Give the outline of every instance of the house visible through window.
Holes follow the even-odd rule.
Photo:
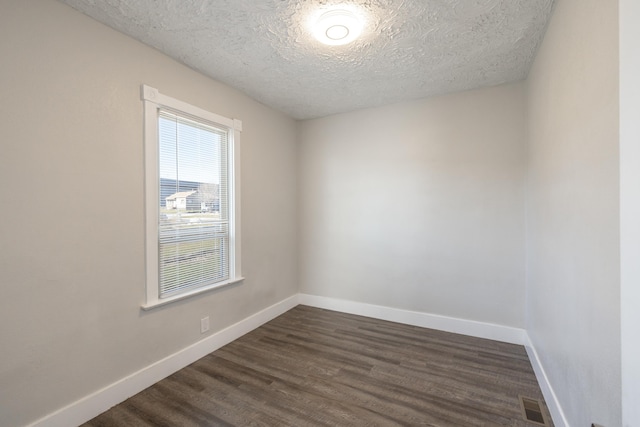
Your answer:
[[[240,263],[238,246],[239,222],[237,193],[239,184],[235,175],[241,123],[237,120],[228,119],[186,104],[160,94],[154,89],[143,85],[143,97],[145,101],[145,129],[147,240],[147,301],[143,307],[151,307],[241,280],[239,269]]]

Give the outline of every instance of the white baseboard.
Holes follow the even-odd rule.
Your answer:
[[[525,330],[506,326],[449,317],[351,301],[305,294],[296,294],[265,309],[194,344],[146,367],[31,424],[30,427],[64,427],[81,424],[85,422],[179,370],[300,304],[379,319],[516,344],[525,346],[546,402],[556,427],[569,427],[561,407],[544,371],[537,353]]]
[[[557,397],[550,383],[537,352],[528,335],[527,334],[525,347],[546,403],[549,409],[553,422],[556,427],[569,427],[570,425],[567,420]]]
[[[210,353],[247,333],[298,305],[298,295],[294,295],[263,310],[202,340],[144,368],[39,420],[29,426],[36,427],[65,427],[82,424],[103,412]]]
[[[527,343],[525,330],[517,328],[494,324],[455,318],[421,312],[412,311],[345,300],[305,294],[299,294],[299,303],[305,305],[389,321],[428,328],[482,338],[522,345]]]

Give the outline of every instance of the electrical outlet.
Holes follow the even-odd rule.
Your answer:
[[[209,329],[209,316],[207,316],[201,319],[201,333],[204,333],[208,331]]]

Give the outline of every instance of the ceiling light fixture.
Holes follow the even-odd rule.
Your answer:
[[[360,19],[353,13],[347,10],[332,10],[322,14],[317,20],[314,25],[313,30],[315,37],[321,42],[328,45],[342,45],[347,44],[355,40],[362,32],[363,25]]]

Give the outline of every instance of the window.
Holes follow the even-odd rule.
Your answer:
[[[240,267],[239,222],[239,151],[241,122],[214,114],[161,94],[156,89],[142,85],[142,93],[145,109],[145,139],[146,281],[146,301],[142,308],[147,309],[242,280]]]

